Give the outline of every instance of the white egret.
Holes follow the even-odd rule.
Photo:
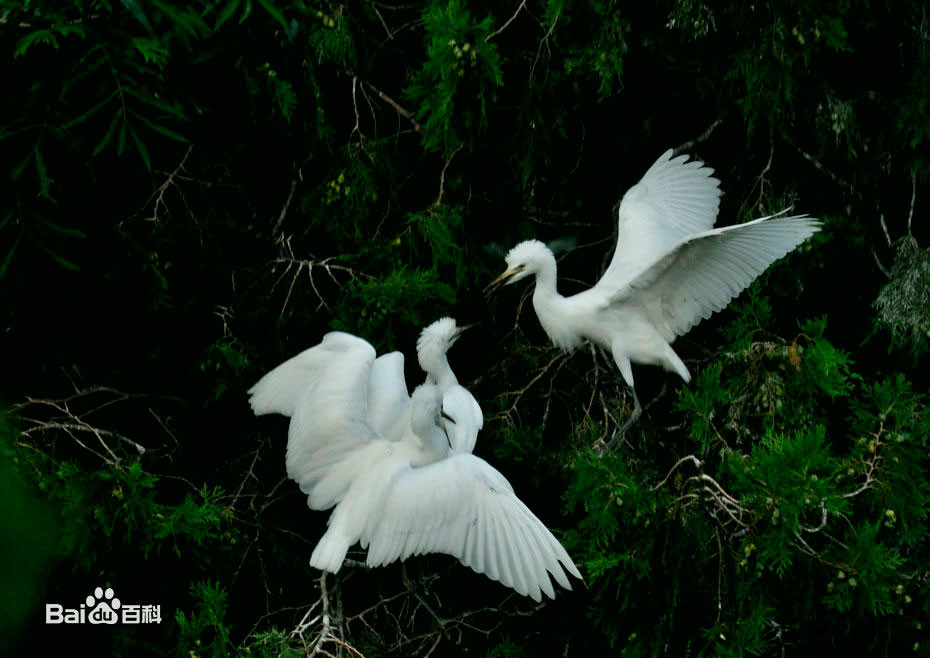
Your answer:
[[[477,401],[467,389],[460,385],[448,362],[447,352],[468,326],[459,327],[453,318],[445,317],[434,322],[422,330],[417,343],[417,356],[419,364],[427,375],[426,383],[434,384],[441,390],[443,397],[442,407],[444,412],[452,419],[445,424],[454,452],[472,452],[475,445],[478,433],[483,426],[483,413]]]
[[[541,325],[556,346],[568,352],[588,341],[610,351],[634,398],[634,413],[613,437],[608,449],[641,413],[642,408],[635,391],[631,363],[659,365],[690,382],[690,371],[670,346],[674,339],[728,304],[772,263],[778,260],[819,230],[819,220],[802,215],[787,217],[775,215],[732,226],[713,228],[719,208],[719,180],[710,176],[713,170],[684,155],[673,158],[671,149],[658,158],[639,182],[626,192],[619,208],[619,230],[617,248],[605,273],[592,288],[565,298],[557,292],[556,257],[543,243],[533,239],[516,245],[506,256],[507,270],[487,288],[535,275],[533,305]]]
[[[368,549],[367,564],[375,567],[418,554],[435,552],[452,555],[469,567],[539,602],[542,592],[551,598],[555,595],[550,577],[563,587],[572,589],[566,573],[582,578],[566,551],[536,516],[516,496],[506,478],[483,460],[468,453],[453,453],[441,423],[443,392],[432,382],[419,386],[409,402],[409,422],[395,441],[388,440],[372,420],[369,404],[370,389],[388,385],[395,392],[402,383],[385,375],[393,359],[387,359],[383,372],[372,377],[376,351],[365,341],[349,334],[334,332],[326,335],[321,343],[276,367],[250,389],[250,403],[256,414],[279,413],[291,417],[286,458],[287,473],[308,497],[308,505],[317,511],[335,507],[328,522],[328,529],[312,553],[310,565],[325,571],[338,573],[349,547],[358,541]]]
[[[452,420],[443,422],[454,452],[472,452],[479,432],[483,425],[483,413],[478,403],[469,391],[460,385],[448,362],[447,352],[468,326],[459,327],[453,318],[445,317],[434,322],[422,330],[417,341],[417,356],[419,364],[426,374],[426,382],[437,385],[443,393],[443,410]],[[404,430],[410,423],[410,401],[404,376],[404,355],[400,352],[392,352],[378,357],[373,365],[368,388],[369,418],[386,439],[394,441],[400,439]]]

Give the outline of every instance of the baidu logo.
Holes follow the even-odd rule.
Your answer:
[[[76,608],[66,608],[60,604],[46,604],[45,624],[118,624],[138,624],[161,623],[161,609],[159,605],[124,604],[116,597],[112,588],[96,587],[92,595],[87,596],[84,603]]]

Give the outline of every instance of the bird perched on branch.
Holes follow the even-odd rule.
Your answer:
[[[541,325],[557,348],[573,351],[587,341],[609,350],[634,398],[634,412],[608,443],[608,450],[640,415],[642,408],[635,391],[631,363],[659,365],[690,382],[691,373],[670,345],[675,339],[726,305],[772,264],[819,230],[819,220],[802,215],[792,216],[772,215],[738,225],[714,228],[720,201],[719,180],[711,176],[713,170],[683,154],[674,158],[671,149],[658,158],[639,182],[626,192],[619,207],[619,230],[616,250],[606,272],[592,288],[566,298],[557,292],[556,261],[551,249],[536,239],[517,244],[506,256],[507,269],[486,290],[534,275],[533,305]]]
[[[442,422],[455,420],[443,412],[444,394],[439,385],[429,381],[418,387],[409,399],[407,422],[372,418],[372,399],[388,400],[403,388],[406,393],[402,367],[398,379],[396,358],[386,359],[374,377],[375,350],[369,343],[350,334],[335,332],[327,334],[319,345],[305,351],[272,370],[250,389],[250,403],[255,414],[279,413],[290,417],[286,463],[288,476],[299,484],[313,510],[333,509],[327,530],[312,553],[310,565],[333,574],[339,571],[349,547],[357,541],[368,549],[367,564],[375,567],[423,553],[445,553],[456,557],[465,565],[539,602],[543,593],[553,599],[555,593],[550,577],[563,587],[572,589],[567,574],[582,577],[562,546],[535,515],[517,498],[506,478],[486,462],[467,451],[455,452]],[[391,441],[378,425],[396,432]]]

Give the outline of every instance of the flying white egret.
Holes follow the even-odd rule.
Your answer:
[[[487,289],[535,275],[533,305],[543,329],[556,346],[569,352],[588,341],[610,351],[634,398],[634,412],[607,446],[615,442],[643,410],[635,391],[631,363],[659,365],[690,382],[690,372],[671,346],[674,339],[725,306],[773,263],[819,230],[819,220],[802,215],[787,217],[772,215],[734,226],[714,228],[720,201],[719,179],[711,177],[713,170],[685,155],[673,158],[671,149],[658,158],[639,182],[626,192],[619,207],[619,230],[617,248],[605,273],[592,288],[565,298],[556,291],[556,257],[543,243],[533,239],[516,245],[506,256],[507,269]]]
[[[409,422],[396,440],[390,442],[372,421],[369,403],[371,389],[387,386],[396,392],[399,383],[391,377],[372,378],[376,350],[364,340],[343,332],[327,333],[322,342],[275,368],[250,389],[250,404],[256,414],[279,413],[290,417],[286,462],[288,477],[298,482],[312,510],[333,509],[326,532],[313,551],[310,565],[333,574],[339,571],[349,547],[358,541],[368,549],[367,564],[375,567],[418,554],[436,552],[452,555],[469,567],[539,602],[542,592],[553,599],[555,592],[549,576],[566,589],[572,589],[566,573],[582,578],[566,551],[536,516],[516,496],[506,478],[485,461],[467,452],[453,453],[442,425],[443,392],[432,382],[418,386],[409,402]]]

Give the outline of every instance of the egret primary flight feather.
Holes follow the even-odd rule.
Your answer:
[[[442,423],[444,395],[440,387],[430,381],[418,387],[409,401],[409,420],[395,440],[389,440],[372,419],[371,394],[389,399],[403,384],[403,370],[396,358],[384,360],[380,373],[375,373],[375,350],[364,339],[336,331],[326,335],[321,343],[276,367],[248,391],[255,413],[280,413],[290,416],[286,461],[288,477],[298,482],[313,510],[333,509],[326,532],[312,552],[310,565],[325,571],[338,572],[349,547],[357,541],[368,548],[367,564],[377,566],[418,554],[436,552],[452,555],[476,571],[538,601],[555,593],[550,578],[570,590],[568,575],[582,577],[566,552],[540,520],[517,498],[506,478],[483,460],[466,452],[454,452]]]
[[[555,256],[543,243],[533,239],[516,245],[506,256],[507,270],[488,287],[535,276],[533,307],[543,328],[556,347],[572,351],[588,341],[609,350],[634,397],[634,414],[616,435],[617,439],[642,410],[635,392],[631,363],[658,365],[677,373],[688,382],[691,374],[670,345],[676,338],[724,307],[767,268],[819,230],[820,221],[803,215],[791,216],[773,215],[730,227],[713,228],[719,208],[719,181],[711,176],[713,172],[701,162],[666,152],[652,165],[640,181],[626,192],[618,210],[618,243],[611,262],[601,279],[591,288],[566,298],[558,293]]]

